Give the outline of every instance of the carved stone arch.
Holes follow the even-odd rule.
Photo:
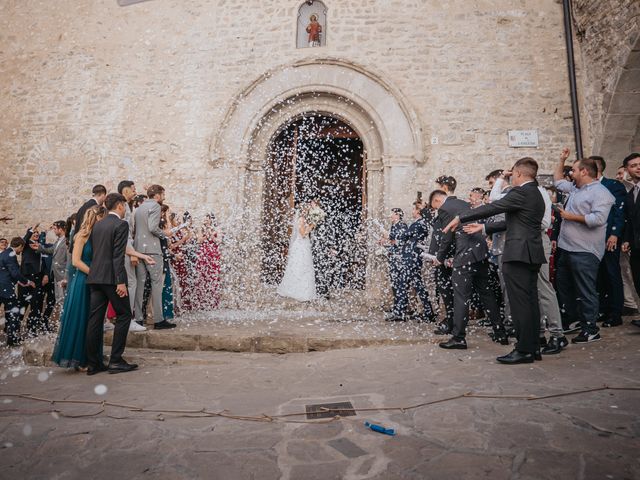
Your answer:
[[[228,281],[239,289],[244,285],[259,285],[261,257],[260,232],[263,196],[265,177],[264,166],[269,154],[269,146],[280,130],[302,116],[318,114],[333,117],[347,124],[358,134],[364,148],[366,176],[366,218],[379,220],[390,207],[402,206],[409,207],[415,198],[415,171],[418,164],[424,163],[428,152],[424,151],[421,130],[417,115],[399,91],[379,76],[358,65],[337,59],[314,59],[278,67],[266,73],[236,95],[227,112],[220,128],[212,140],[209,148],[210,178],[209,204],[229,205],[223,215],[233,219],[236,252],[230,256],[241,259],[247,265],[237,269],[237,277]],[[381,272],[376,259],[369,258],[367,270],[367,289],[374,297],[373,290],[385,282],[373,279]],[[252,289],[251,295],[260,296],[260,289]]]
[[[269,112],[283,107],[283,102],[297,103],[305,95],[333,95],[344,99],[368,114],[381,138],[381,155],[390,165],[397,161],[404,165],[408,162],[422,164],[425,160],[422,134],[417,115],[400,92],[379,76],[353,63],[335,59],[306,60],[276,68],[264,74],[236,96],[227,112],[220,129],[211,143],[210,161],[213,166],[249,166],[248,147],[257,134],[256,129],[261,126],[264,118]]]

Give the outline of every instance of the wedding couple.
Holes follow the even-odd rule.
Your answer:
[[[329,240],[329,227],[325,219],[326,214],[320,207],[318,201],[314,200],[295,212],[284,277],[276,290],[279,295],[301,301],[309,301],[328,296],[328,282],[331,264],[327,255],[330,249]]]

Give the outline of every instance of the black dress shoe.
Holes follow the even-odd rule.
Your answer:
[[[168,322],[167,320],[162,320],[164,321],[154,324],[154,329],[171,329],[176,327],[176,324]]]
[[[569,344],[565,336],[559,338],[553,337],[550,338],[548,343],[545,347],[541,349],[541,354],[546,355],[557,354],[561,352],[563,348]]]
[[[436,335],[448,335],[452,332],[446,324],[440,324],[434,331],[435,336]]]
[[[632,320],[630,323],[635,326],[638,327],[640,327],[640,320]]]
[[[534,359],[537,361],[541,361],[542,359],[541,351],[539,348],[534,354]]]
[[[451,337],[448,341],[440,343],[439,342],[439,347],[443,348],[444,349],[467,349],[467,345],[466,340],[462,339],[459,339],[455,337]]]
[[[502,345],[509,345],[509,342],[508,337],[505,332],[499,332],[495,334],[494,334],[492,338],[494,342],[499,343]]]
[[[624,316],[634,316],[639,314],[640,313],[637,308],[633,309],[635,308],[628,307],[624,306],[626,307],[623,307],[622,314]]]
[[[609,318],[602,323],[602,327],[608,328],[615,327],[619,326],[623,324],[623,322],[621,318],[613,319],[614,318]]]
[[[107,365],[102,364],[97,367],[93,367],[89,366],[87,369],[86,374],[90,376],[94,375],[98,373],[103,372],[108,370],[108,369]]]
[[[507,355],[501,356],[496,359],[499,363],[508,364],[513,364],[534,363],[534,354],[530,353],[525,353],[514,349],[512,352]]]
[[[434,323],[436,322],[438,318],[436,314],[432,312],[433,313],[423,313],[418,317],[418,321],[424,323]]]
[[[109,363],[108,370],[109,374],[113,374],[127,372],[134,370],[138,368],[138,364],[130,364],[125,361],[122,361],[117,363]]]

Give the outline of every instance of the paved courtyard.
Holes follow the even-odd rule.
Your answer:
[[[278,354],[129,349],[129,358],[142,363],[139,370],[129,374],[88,376],[77,372],[24,365],[20,350],[2,350],[0,381],[0,478],[255,479],[495,479],[640,479],[640,329],[627,325],[603,332],[603,342],[570,349],[532,365],[506,366],[495,364],[494,357],[508,350],[476,332],[469,338],[469,351],[443,351],[434,344],[396,345],[302,353]],[[305,411],[305,405],[351,401],[358,415],[325,420],[308,420],[304,415],[276,417]],[[608,390],[536,400],[523,397],[553,395],[604,386],[632,388],[637,390]],[[380,410],[376,408],[407,407],[470,393],[507,398],[460,398],[403,410]],[[397,430],[395,437],[373,432],[363,425],[366,420]],[[29,394],[40,399],[75,400],[98,403],[52,403],[16,397],[8,394]],[[216,417],[218,412],[247,418]]]

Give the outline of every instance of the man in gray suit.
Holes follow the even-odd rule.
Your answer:
[[[66,222],[61,220],[53,223],[52,231],[56,234],[57,239],[53,246],[52,257],[52,265],[51,269],[55,290],[56,303],[62,303],[64,300],[67,282],[67,274],[68,252],[65,234],[66,228]]]
[[[148,271],[151,281],[151,292],[154,323],[154,329],[165,329],[174,328],[176,325],[163,319],[162,294],[164,279],[161,240],[165,240],[166,236],[160,227],[161,205],[165,198],[165,189],[159,185],[151,185],[147,191],[148,199],[137,208],[134,215],[135,227],[134,247],[136,251],[148,255],[154,259],[155,263],[151,265],[143,261],[138,263],[136,268],[137,286],[135,300],[135,307],[136,315],[140,315],[143,310],[144,285]],[[145,320],[139,317],[138,320]]]

